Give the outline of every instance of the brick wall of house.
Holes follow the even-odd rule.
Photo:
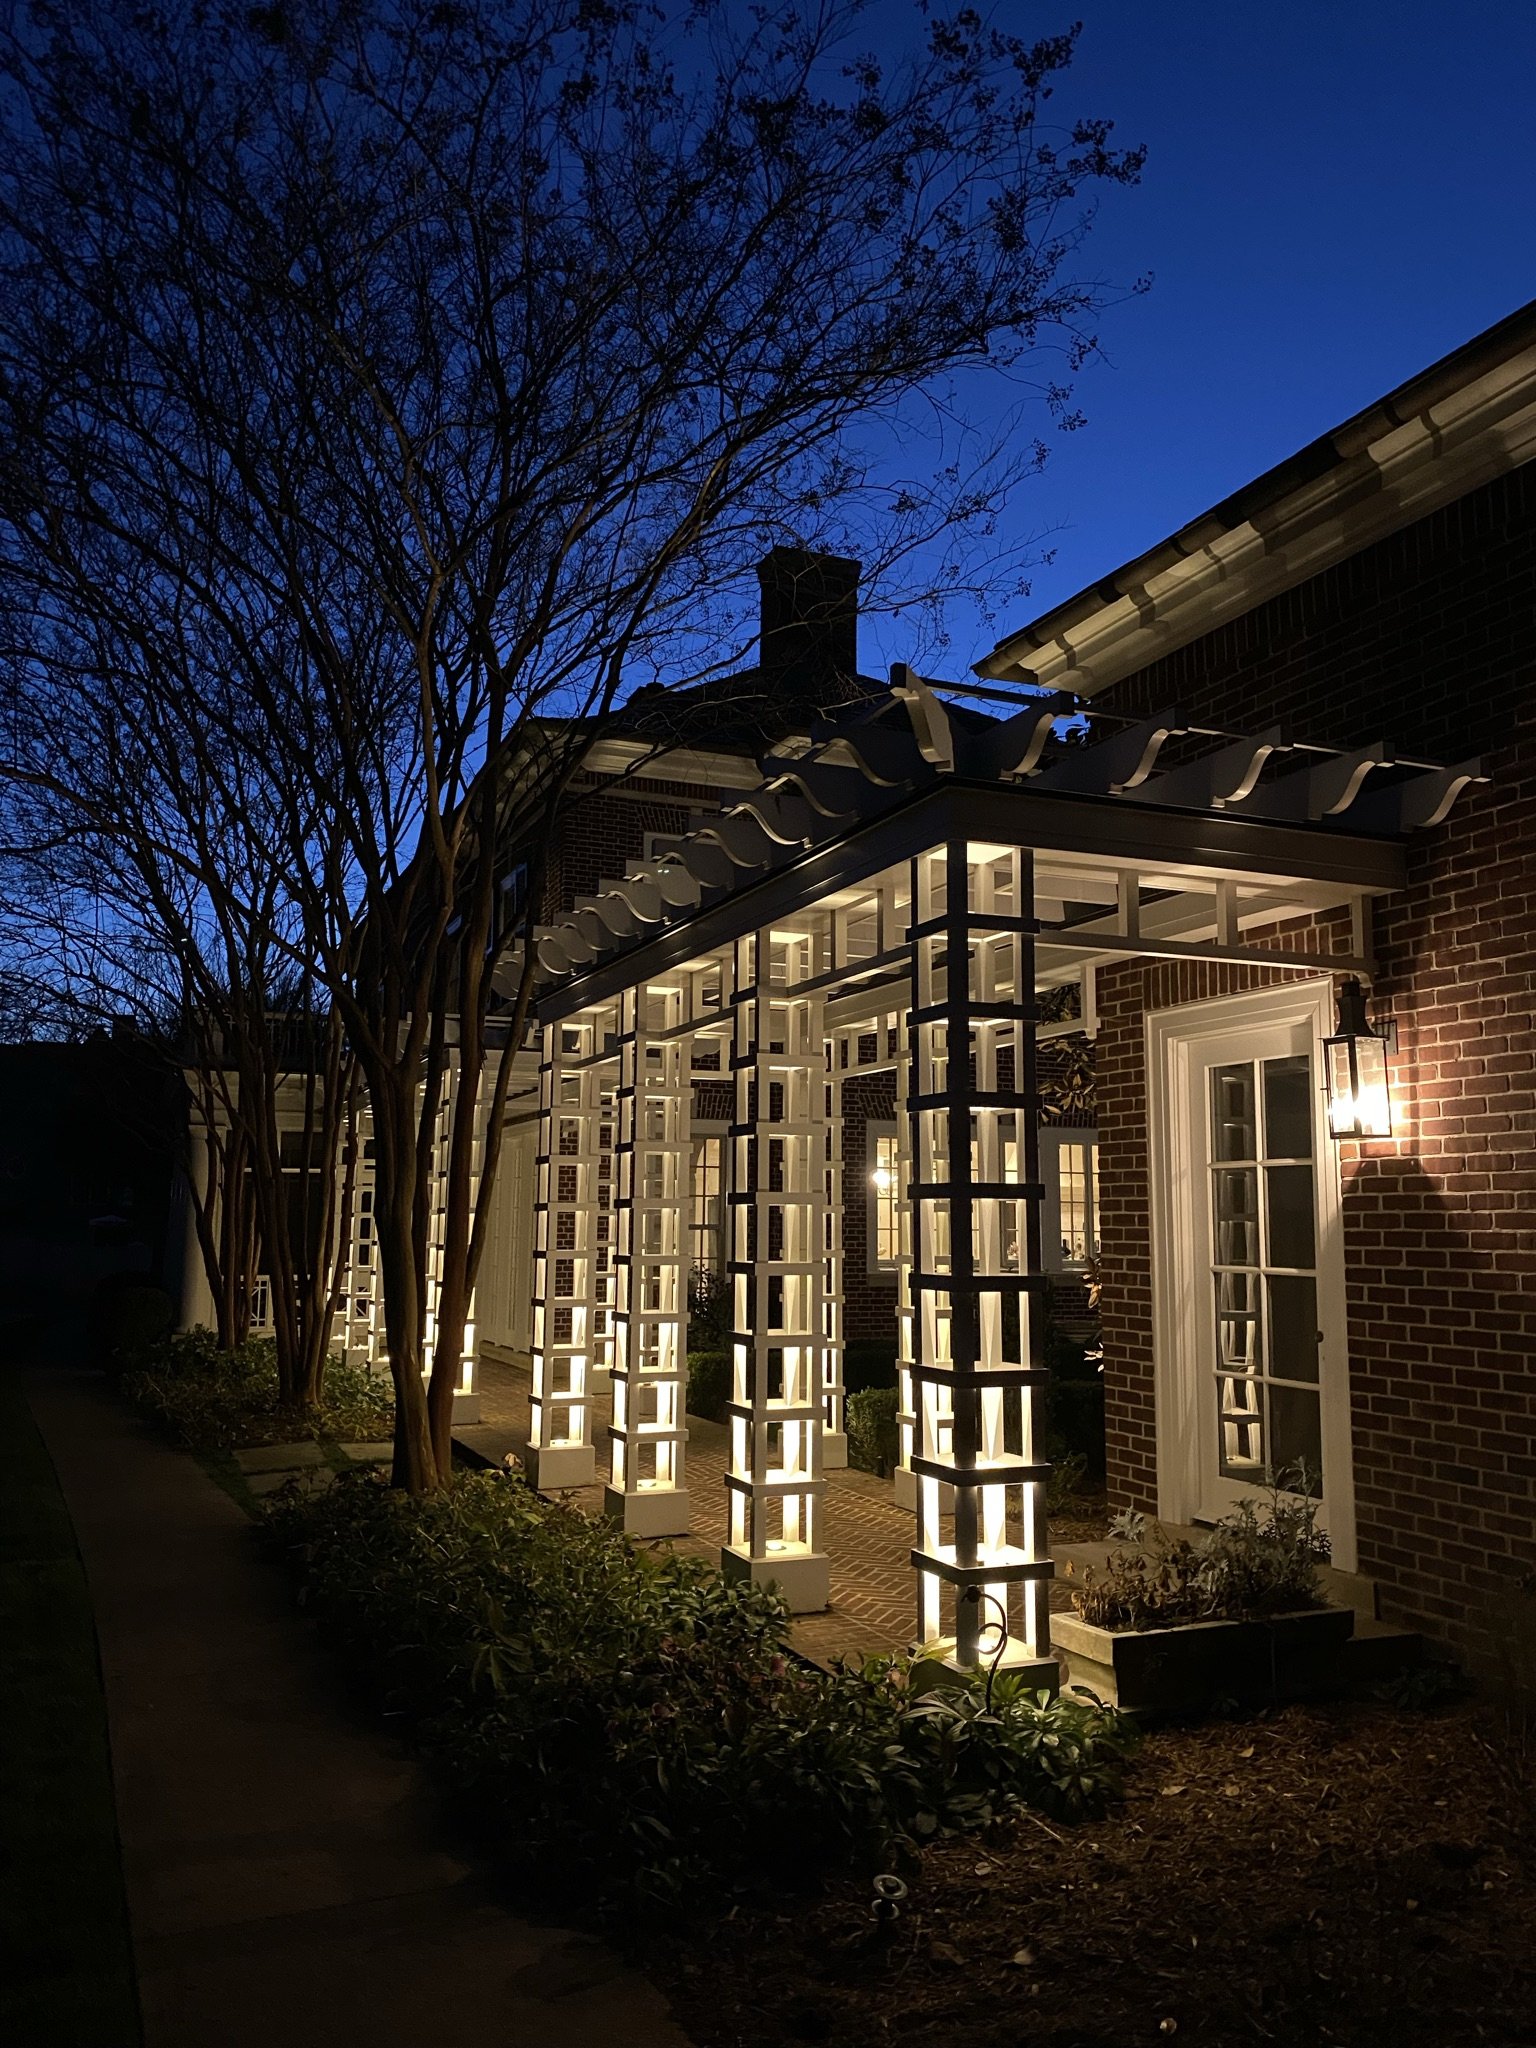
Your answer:
[[[651,778],[633,778],[621,784],[578,775],[556,819],[545,878],[545,920],[551,922],[597,890],[601,883],[623,877],[627,861],[643,857],[648,832],[683,836],[702,819],[718,811],[724,793],[718,789]]]
[[[1386,1609],[1486,1664],[1498,1660],[1499,1613],[1513,1577],[1536,1563],[1536,759],[1536,468],[1497,481],[1118,684],[1098,701],[1129,712],[1177,702],[1189,716],[1242,730],[1286,718],[1298,738],[1345,746],[1387,736],[1403,751],[1452,761],[1480,752],[1493,780],[1465,794],[1444,826],[1411,842],[1408,889],[1376,908],[1377,996],[1397,1020],[1401,1047],[1393,1065],[1398,1134],[1386,1142],[1341,1149],[1360,1568],[1379,1580]],[[1123,966],[1103,976],[1098,1047],[1106,1378],[1112,1497],[1148,1507],[1154,1498],[1144,1019],[1146,1011],[1262,985],[1262,970]]]

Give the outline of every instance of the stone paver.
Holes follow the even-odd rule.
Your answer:
[[[312,1440],[237,1450],[232,1454],[245,1474],[287,1473],[307,1467],[319,1466],[323,1461],[321,1447]]]
[[[390,1441],[342,1442],[338,1447],[351,1461],[361,1463],[378,1463],[391,1461],[393,1457],[393,1446]]]
[[[148,2048],[482,2048],[500,2042],[559,2048],[688,2048],[658,1992],[594,1939],[508,1915],[482,1876],[443,1840],[436,1802],[417,1770],[346,1697],[324,1641],[296,1613],[280,1576],[260,1555],[245,1515],[189,1458],[166,1447],[91,1379],[64,1373],[36,1377],[30,1393],[74,1519],[96,1609],[131,1926]]]
[[[335,1474],[329,1467],[317,1466],[249,1473],[245,1476],[248,1491],[258,1497],[272,1494],[291,1484],[297,1484],[303,1491],[311,1493],[324,1491],[334,1483]]]

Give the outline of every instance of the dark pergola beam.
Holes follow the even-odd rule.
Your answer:
[[[756,929],[764,928],[920,852],[958,837],[1029,848],[1037,855],[1065,854],[1112,866],[1146,870],[1181,869],[1212,880],[1267,881],[1276,887],[1311,882],[1374,893],[1390,893],[1405,886],[1405,852],[1397,842],[1342,833],[1337,827],[1311,827],[1061,794],[945,778],[844,836],[802,855],[582,971],[553,988],[536,1006],[540,1022],[552,1023]],[[1199,949],[1161,957],[1232,957]],[[1055,930],[1040,934],[1047,948],[1065,936]],[[1084,949],[1087,935],[1064,942]],[[1341,954],[1340,971],[1357,972]]]

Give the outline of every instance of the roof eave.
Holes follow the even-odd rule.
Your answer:
[[[1032,683],[1088,697],[1258,604],[1536,456],[1536,310],[1533,303],[1213,508],[1154,548],[1002,641],[973,670],[985,679]]]

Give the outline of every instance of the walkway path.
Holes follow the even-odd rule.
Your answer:
[[[118,1817],[147,2048],[485,2048],[505,2042],[523,2048],[687,2048],[660,1995],[592,1939],[507,1915],[476,1872],[438,1839],[432,1798],[415,1768],[344,1702],[325,1645],[293,1611],[279,1576],[260,1558],[247,1519],[190,1458],[165,1447],[90,1378],[61,1372],[32,1379],[31,1400],[65,1490],[94,1598],[110,1722]]]

